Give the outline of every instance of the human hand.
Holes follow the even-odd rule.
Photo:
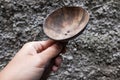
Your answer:
[[[34,41],[34,42],[30,42],[25,44],[20,51],[15,55],[15,57],[10,61],[9,64],[1,71],[1,73],[0,73],[0,80],[39,80],[41,77],[45,69],[46,66],[52,58],[56,57],[56,59],[55,59],[55,64],[52,66],[52,69],[53,71],[57,71],[60,66],[62,60],[60,56],[57,57],[56,56],[61,52],[62,49],[62,46],[59,44],[51,40],[48,40],[48,41]]]

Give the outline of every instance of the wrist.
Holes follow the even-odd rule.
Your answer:
[[[7,80],[7,76],[5,76],[5,75],[2,70],[0,73],[0,80]],[[10,80],[10,79],[9,78],[9,80]]]
[[[14,79],[13,79],[11,75],[10,74],[12,74],[11,72],[9,75],[9,73],[10,72],[3,69],[0,73],[0,80],[16,80]]]

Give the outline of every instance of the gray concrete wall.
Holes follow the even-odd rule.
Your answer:
[[[87,10],[90,14],[90,20],[87,28],[83,33],[73,40],[70,41],[67,46],[67,51],[63,56],[63,61],[62,65],[60,69],[57,73],[52,73],[51,76],[48,80],[120,80],[120,0],[0,0],[0,69],[2,69],[12,58],[16,53],[23,45],[25,43],[29,41],[38,40],[44,40],[48,37],[43,33],[42,28],[43,21],[46,16],[51,12],[56,9],[63,6],[81,6]]]

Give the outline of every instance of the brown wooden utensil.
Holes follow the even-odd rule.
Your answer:
[[[44,33],[50,38],[57,41],[67,41],[78,35],[83,31],[87,24],[89,20],[89,15],[87,11],[81,7],[64,7],[60,8],[56,10],[49,15],[47,17],[44,22],[43,27]]]
[[[47,16],[47,17],[44,22],[43,27],[44,33],[50,38],[56,41],[66,41],[64,42],[62,43],[66,45],[68,41],[69,40],[75,37],[81,33],[85,28],[89,20],[89,15],[87,11],[81,7],[63,7],[61,8],[60,8],[56,10]],[[53,62],[55,58],[53,58],[50,63],[51,63],[45,70],[40,80],[47,80],[48,77],[51,71],[52,65],[53,67],[54,62]]]

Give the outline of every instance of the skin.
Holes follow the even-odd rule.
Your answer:
[[[45,66],[49,63],[52,58],[55,58],[54,63],[55,63],[52,67],[52,71],[57,71],[60,66],[60,65],[62,61],[61,57],[59,56],[58,56],[62,49],[62,46],[58,43],[55,42],[51,40],[46,40],[48,41],[37,41],[26,43],[18,52],[15,56],[9,63],[0,73],[0,80],[39,80],[41,77],[45,69]]]

